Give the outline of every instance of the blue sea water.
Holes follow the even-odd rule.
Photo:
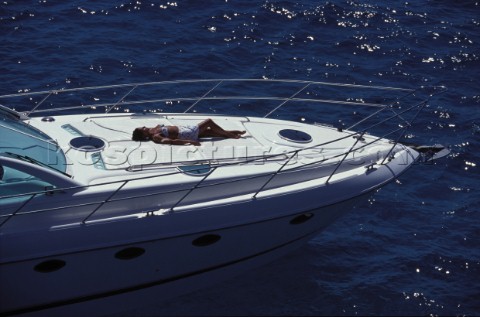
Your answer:
[[[433,164],[416,166],[395,182],[382,189],[367,203],[350,212],[299,250],[269,265],[200,291],[146,307],[133,309],[119,315],[126,316],[199,315],[480,315],[480,195],[479,191],[480,147],[480,3],[476,1],[310,1],[306,0],[262,1],[229,0],[217,1],[19,1],[5,0],[0,3],[0,95],[23,91],[164,80],[221,78],[263,78],[294,79],[394,86],[413,88],[423,85],[445,85],[449,91],[433,99],[410,132],[411,141],[424,144],[442,143],[452,150],[449,156]],[[298,114],[298,118],[312,119],[317,111],[313,108]]]

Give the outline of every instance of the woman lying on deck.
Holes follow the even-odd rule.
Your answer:
[[[162,144],[183,145],[191,144],[194,145],[200,145],[199,138],[204,137],[214,137],[233,138],[237,139],[246,132],[245,131],[231,130],[225,130],[219,126],[211,119],[206,119],[197,125],[185,126],[170,126],[158,125],[152,128],[142,127],[137,128],[133,131],[132,140],[137,141],[146,141],[151,140],[156,143]]]

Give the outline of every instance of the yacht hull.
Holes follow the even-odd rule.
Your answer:
[[[101,314],[117,310],[121,311],[138,306],[143,306],[196,290],[231,277],[244,271],[270,262],[302,246],[313,236],[350,210],[357,204],[366,200],[372,193],[368,193],[351,199],[331,205],[248,224],[243,224],[209,232],[202,232],[168,238],[163,238],[97,249],[88,250],[10,263],[6,263],[1,266],[2,278],[2,314],[9,315],[28,314],[67,315]],[[38,264],[54,260],[64,261],[65,265],[56,271],[48,272],[38,272]],[[140,256],[127,259],[118,258],[119,251],[136,248],[145,250]],[[195,245],[195,241],[209,235],[221,237],[216,242],[208,241]],[[18,276],[23,276],[23,281],[19,281]],[[29,287],[24,286],[28,280]]]
[[[299,247],[380,188],[396,179],[420,158],[417,150],[401,143],[413,122],[432,96],[446,90],[441,87],[411,89],[291,80],[222,79],[218,80],[185,80],[74,88],[0,96],[0,100],[12,100],[8,108],[0,105],[0,274],[0,315],[101,315],[151,304],[204,287],[271,261]],[[290,116],[276,111],[287,104],[295,108],[297,114],[315,104],[322,123],[284,120]],[[187,126],[193,130],[201,127],[223,133],[204,133],[195,140],[170,140],[162,131]],[[14,111],[15,105],[32,105],[32,110],[25,113]],[[262,106],[269,111],[266,115],[257,115]],[[345,112],[345,121],[340,120],[337,111]],[[175,112],[163,112],[164,104]]]

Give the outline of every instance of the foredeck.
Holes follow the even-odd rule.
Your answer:
[[[373,87],[302,81],[260,80],[196,80],[186,81],[135,84],[67,89],[36,93],[16,94],[0,98],[46,96],[36,101],[33,109],[26,114],[33,118],[13,112],[7,114],[40,129],[51,136],[57,146],[64,149],[71,162],[76,162],[74,177],[85,185],[69,188],[47,188],[14,196],[0,197],[0,204],[19,198],[20,203],[1,214],[0,227],[21,215],[20,219],[30,219],[51,213],[63,217],[58,211],[71,209],[79,222],[84,224],[96,218],[115,214],[116,208],[149,212],[160,205],[172,212],[181,207],[205,199],[205,192],[223,197],[247,194],[253,199],[282,186],[293,186],[299,191],[297,183],[306,182],[328,185],[344,177],[365,176],[374,171],[373,164],[387,171],[389,163],[399,151],[402,159],[414,159],[399,142],[431,96],[438,92],[415,90],[387,87]],[[257,110],[267,102],[271,110],[264,117],[269,117],[287,104],[297,105],[300,112],[304,104],[333,105],[336,111],[343,107],[361,107],[374,111],[364,112],[353,124],[328,127],[291,121],[283,126],[307,133],[312,137],[308,143],[285,140],[279,133],[279,126],[267,119],[250,119],[259,116]],[[133,129],[140,126],[154,126],[161,123],[176,125],[190,123],[209,116],[226,129],[247,130],[245,137],[238,140],[204,140],[201,146],[168,147],[150,142],[134,142],[130,140]],[[93,191],[106,186],[111,191],[79,205],[75,202],[61,201],[66,204],[50,210],[47,205],[35,205],[36,201],[58,192],[73,195],[80,189]],[[106,142],[100,151],[81,151],[71,146],[71,139],[79,136],[93,136]],[[178,178],[178,188],[153,189],[148,194],[128,192],[128,188],[157,182],[165,176],[170,180]],[[224,112],[227,106],[236,106],[238,117],[223,117],[216,112],[199,116],[191,113],[193,109],[205,103]],[[154,106],[163,103],[187,106],[183,114],[167,114]],[[96,102],[77,105],[79,99],[69,100],[73,92],[84,93]],[[59,106],[43,108],[47,100],[62,95],[68,100]],[[324,97],[324,93],[330,93],[337,88],[347,90],[346,94],[332,93],[337,99]],[[367,89],[366,95],[355,97],[352,92],[357,89]],[[397,175],[388,171],[379,184]],[[165,166],[171,170],[165,175],[159,170]],[[381,96],[387,96],[384,102],[375,101]],[[253,90],[255,95],[246,95],[242,92]],[[194,164],[197,171],[185,170]],[[107,174],[111,176],[117,173],[114,180],[106,178]],[[322,173],[311,173],[312,169],[322,170]],[[0,129],[18,130],[0,125]],[[116,92],[122,89],[127,90],[123,95]],[[112,97],[114,102],[101,102]],[[354,172],[340,176],[345,170]],[[170,90],[170,85],[182,87]],[[375,155],[378,147],[382,155]],[[329,113],[324,113],[327,124]],[[247,116],[245,108],[252,110]],[[355,158],[365,159],[356,163]],[[50,122],[49,115],[56,117]],[[302,162],[297,158],[308,158]],[[70,116],[56,116],[62,113]],[[167,148],[178,152],[173,154]]]

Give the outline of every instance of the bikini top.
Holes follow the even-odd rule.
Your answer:
[[[169,137],[168,128],[169,127],[167,127],[162,124],[163,125],[160,125],[161,130],[160,130],[162,135],[165,137]]]

